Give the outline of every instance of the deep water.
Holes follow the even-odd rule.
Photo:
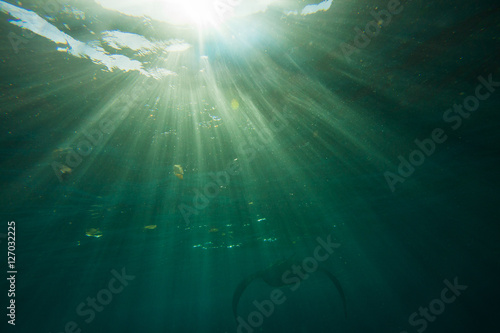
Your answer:
[[[399,13],[376,23],[371,11],[387,10],[389,1],[334,1],[327,10],[308,15],[284,15],[284,9],[298,10],[316,1],[283,1],[265,11],[228,21],[217,29],[180,27],[142,17],[126,16],[89,1],[74,0],[48,13],[44,2],[31,1],[0,1],[0,157],[1,200],[0,239],[2,275],[8,278],[8,222],[15,220],[15,297],[9,296],[10,283],[2,282],[1,332],[302,332],[498,332],[500,253],[500,210],[499,199],[500,133],[499,8],[497,2],[449,1],[402,1]],[[134,34],[156,45],[135,48],[108,38],[114,30]],[[238,326],[233,313],[233,296],[239,284],[252,275],[235,308],[245,325]],[[29,9],[48,25],[34,33],[30,18],[19,19]],[[377,30],[366,45],[355,42],[370,21]],[[283,270],[272,265],[286,259],[294,284],[284,284]],[[269,286],[262,278],[262,270],[282,278],[283,286]],[[15,298],[15,326],[8,323],[7,308]],[[346,317],[340,291],[324,271],[330,272],[339,282],[346,301]]]

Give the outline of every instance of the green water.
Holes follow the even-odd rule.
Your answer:
[[[277,2],[265,11],[232,17],[216,26],[175,26],[153,19],[125,15],[93,2],[0,1],[1,224],[0,241],[5,276],[9,278],[7,222],[15,220],[15,297],[9,296],[10,283],[2,283],[2,332],[452,332],[491,331],[497,330],[499,253],[499,134],[498,5],[493,2],[426,2],[306,1]],[[240,320],[235,322],[233,300],[238,285],[251,275],[235,307]],[[9,303],[15,298],[15,326],[8,323]],[[306,6],[321,3],[324,8],[306,7],[315,13],[300,15]],[[274,277],[282,287],[265,284]],[[295,283],[284,283],[286,270]]]

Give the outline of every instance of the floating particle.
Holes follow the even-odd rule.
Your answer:
[[[102,237],[103,234],[102,233],[99,228],[91,228],[86,230],[86,236],[90,237],[94,237],[97,238]]]
[[[239,102],[235,99],[234,98],[231,102],[231,106],[233,110],[237,110],[239,107]]]
[[[181,165],[174,165],[173,168],[175,176],[182,180],[183,178],[183,167],[182,169]]]

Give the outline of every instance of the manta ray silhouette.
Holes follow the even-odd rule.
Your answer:
[[[301,263],[290,259],[281,260],[274,263],[266,269],[259,271],[249,276],[239,283],[233,294],[233,300],[232,304],[234,317],[236,321],[238,316],[237,310],[240,299],[246,289],[254,280],[261,279],[267,284],[272,287],[280,287],[297,284],[297,277],[286,279],[283,276],[286,271],[290,271],[293,265],[301,266]],[[332,281],[340,295],[343,304],[344,314],[347,318],[346,298],[341,285],[338,279],[328,271],[318,266],[318,271],[322,272]]]

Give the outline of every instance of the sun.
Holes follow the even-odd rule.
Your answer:
[[[220,1],[214,0],[184,0],[178,5],[182,7],[182,11],[186,19],[190,25],[194,25],[201,28],[217,27],[221,25],[225,17],[218,7]]]
[[[137,16],[141,17],[146,16],[150,18],[175,25],[190,25],[205,29],[210,28],[216,28],[237,15],[242,17],[243,0],[95,0],[98,4],[107,9],[118,11],[126,15]],[[276,0],[252,0],[260,3],[263,1],[267,2]],[[249,13],[244,11],[246,16]]]

